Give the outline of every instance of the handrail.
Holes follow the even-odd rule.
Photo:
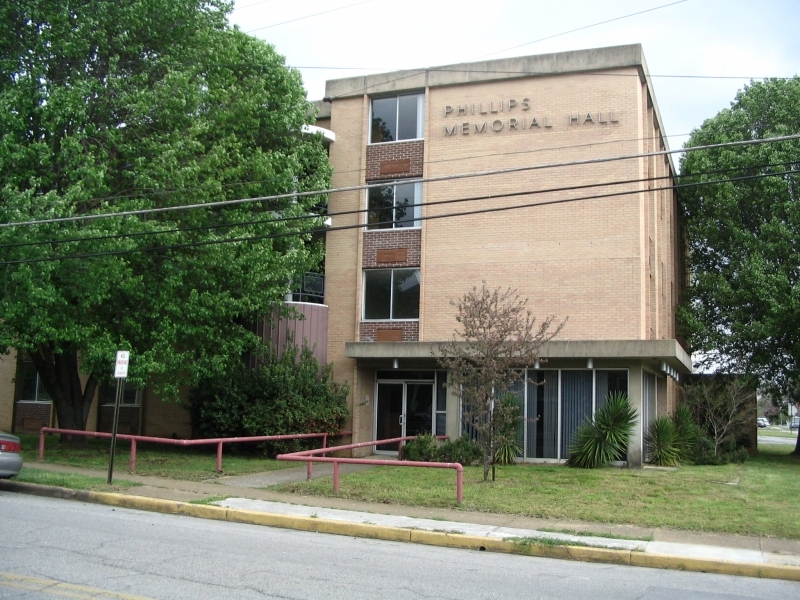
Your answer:
[[[276,460],[301,461],[307,462],[307,480],[311,479],[313,462],[322,462],[333,463],[333,479],[334,493],[338,495],[339,491],[339,464],[361,464],[383,466],[394,466],[428,468],[447,468],[456,470],[456,489],[457,501],[460,505],[463,501],[463,466],[459,463],[426,462],[422,461],[387,460],[355,458],[325,457],[326,453],[363,447],[382,445],[397,442],[399,451],[398,457],[402,458],[402,446],[405,441],[412,440],[415,436],[401,437],[350,444],[339,446],[308,450],[278,455]],[[447,438],[447,436],[436,436],[442,438]]]
[[[216,468],[217,472],[222,472],[222,453],[223,445],[227,443],[240,443],[273,441],[297,439],[322,438],[322,451],[327,445],[328,437],[337,437],[351,435],[349,430],[333,435],[325,433],[285,434],[279,435],[217,438],[209,438],[188,440],[137,435],[131,434],[117,434],[117,439],[131,440],[130,464],[130,470],[135,471],[136,462],[137,442],[159,443],[169,445],[185,446],[206,445],[217,445],[217,461]],[[45,434],[50,433],[69,435],[74,435],[107,439],[112,437],[112,433],[42,427],[40,431],[39,438],[39,461],[44,460],[45,440]]]

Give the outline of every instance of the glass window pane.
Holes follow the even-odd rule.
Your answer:
[[[608,395],[617,392],[628,394],[627,370],[596,370],[595,374],[596,384],[596,410],[600,409],[606,402]]]
[[[436,376],[437,386],[437,391],[436,410],[442,412],[446,411],[446,398],[447,390],[446,386],[447,382],[447,371],[439,371]]]
[[[437,411],[436,418],[436,436],[442,436],[446,435],[446,413],[438,413]]]
[[[528,397],[526,421],[528,430],[526,457],[531,458],[557,458],[558,414],[558,371],[552,370],[545,371],[529,371]]]
[[[412,227],[417,225],[414,219],[417,213],[415,206],[417,202],[416,198],[417,184],[413,183],[399,184],[395,186],[395,227]]]
[[[399,112],[397,138],[399,140],[419,138],[418,125],[418,101],[419,95],[412,95],[400,96],[398,104],[398,114]]]
[[[391,270],[375,270],[365,271],[365,282],[364,315],[364,319],[387,319],[391,318],[390,311],[391,283]]]
[[[397,121],[397,97],[392,98],[378,99],[372,100],[372,122],[371,143],[375,143],[393,141],[397,139],[396,123]]]
[[[368,229],[381,229],[392,228],[394,195],[394,190],[393,186],[384,186],[376,188],[370,188],[368,191]]]
[[[28,361],[20,361],[19,363],[17,376],[18,400],[23,401],[37,401],[37,382],[38,376],[35,368],[32,362]]]
[[[418,269],[394,269],[393,292],[393,319],[415,319],[419,317],[420,280]]]
[[[562,404],[561,459],[567,458],[577,428],[592,417],[592,384],[593,380],[592,371],[588,370],[564,370],[561,375],[562,379]]]

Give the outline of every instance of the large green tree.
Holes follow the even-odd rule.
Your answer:
[[[228,25],[229,3],[215,0],[15,0],[0,7],[0,224],[86,216],[324,189],[329,186],[330,169],[321,139],[302,133],[312,119],[299,73],[289,68],[271,46]],[[290,289],[292,278],[319,263],[321,250],[304,231],[320,225],[319,208],[325,197],[303,196],[278,200],[126,216],[0,227],[0,351],[13,347],[30,356],[54,403],[61,427],[84,429],[97,384],[112,374],[114,350],[132,349],[131,377],[173,397],[179,387],[224,369],[259,341],[247,325],[265,313]]]
[[[739,180],[684,188],[681,192],[690,268],[689,295],[681,313],[692,348],[704,354],[706,362],[732,371],[757,375],[763,383],[800,402],[800,217],[800,141],[795,140],[687,153],[681,161],[682,184],[731,178]],[[730,108],[722,111],[693,132],[687,147],[744,140],[754,140],[800,133],[800,77],[753,82],[738,93]],[[794,452],[800,453],[800,441]]]

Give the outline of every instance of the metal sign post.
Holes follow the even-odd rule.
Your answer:
[[[119,410],[124,389],[125,380],[127,376],[130,353],[129,351],[117,351],[116,356],[115,371],[114,376],[117,380],[112,431],[110,455],[107,482],[110,486],[112,482],[116,440],[118,427]]]

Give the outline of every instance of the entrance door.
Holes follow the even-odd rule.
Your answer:
[[[424,433],[431,433],[433,429],[433,395],[434,387],[433,383],[414,382],[404,382],[378,383],[377,389],[376,416],[376,439],[389,439],[397,437],[414,436]],[[397,443],[376,446],[376,451],[397,452]]]

